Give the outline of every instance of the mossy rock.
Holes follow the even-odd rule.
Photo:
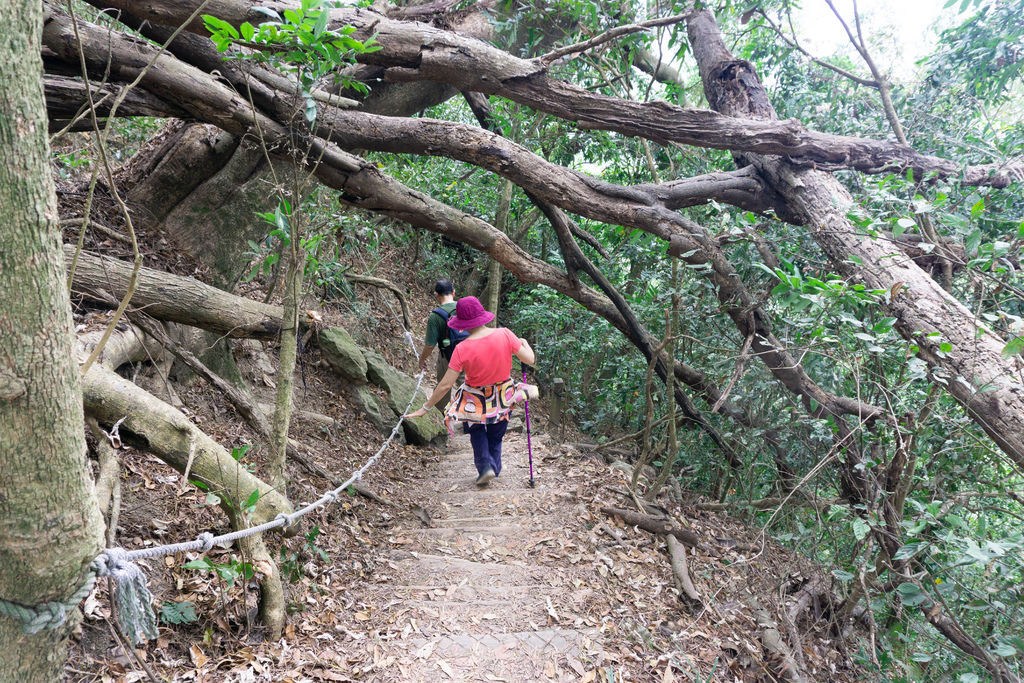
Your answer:
[[[367,379],[367,363],[362,350],[347,331],[339,327],[334,327],[319,332],[319,343],[325,359],[336,372],[346,379],[359,383],[364,383]]]
[[[364,351],[367,368],[367,376],[370,381],[387,392],[387,404],[395,414],[402,414],[409,405],[416,386],[416,380],[391,366],[378,354],[372,351]],[[447,433],[439,414],[433,410],[424,417],[407,420],[403,422],[406,439],[411,445],[428,445],[436,443],[446,438]],[[430,395],[426,392],[434,387],[425,378],[417,397],[411,403],[410,410],[414,410],[423,404]]]
[[[397,416],[384,401],[379,398],[367,384],[361,384],[354,387],[351,396],[354,404],[362,410],[368,420],[384,435],[389,435],[397,420]],[[404,434],[400,432],[395,438],[401,443],[405,443]]]

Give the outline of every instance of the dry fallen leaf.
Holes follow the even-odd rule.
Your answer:
[[[456,679],[455,673],[451,666],[446,662],[442,659],[438,658],[436,661],[437,664],[448,677],[452,679]]]
[[[192,662],[196,668],[200,668],[209,661],[209,657],[204,654],[197,644],[193,644],[189,650]]]

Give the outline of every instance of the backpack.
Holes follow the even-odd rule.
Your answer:
[[[468,332],[454,329],[446,326],[450,317],[449,313],[442,307],[438,307],[432,312],[440,316],[445,323],[448,334],[446,339],[439,340],[438,345],[439,351],[446,360],[450,361],[456,345],[469,336]]]

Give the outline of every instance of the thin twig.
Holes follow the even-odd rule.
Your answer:
[[[686,20],[692,13],[686,13],[639,23],[621,26],[611,29],[593,38],[554,50],[540,57],[535,60],[546,66],[564,56],[578,54],[621,36],[639,32],[651,28],[679,23]]]

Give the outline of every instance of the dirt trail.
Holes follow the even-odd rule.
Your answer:
[[[419,498],[431,515],[430,526],[414,515],[404,516],[387,536],[388,589],[392,594],[375,617],[395,627],[395,638],[381,643],[379,680],[437,681],[446,679],[472,681],[521,681],[584,677],[603,661],[601,631],[581,616],[599,578],[589,562],[576,565],[547,561],[542,549],[571,547],[581,526],[571,513],[573,493],[582,482],[554,467],[537,472],[535,488],[529,487],[526,437],[522,434],[509,434],[505,440],[502,474],[482,490],[473,485],[476,474],[468,436],[453,438],[442,458],[409,484],[411,498]],[[548,452],[544,445],[534,443],[535,462]]]

